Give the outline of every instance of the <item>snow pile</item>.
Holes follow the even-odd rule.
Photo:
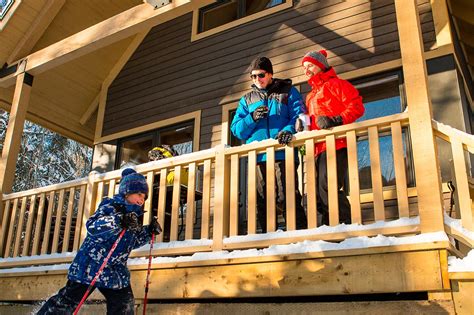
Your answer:
[[[454,219],[450,217],[445,213],[444,214],[444,223],[464,236],[469,239],[474,241],[474,232],[466,229],[462,227],[461,220],[459,219]]]
[[[322,241],[310,241],[306,240],[301,242],[285,245],[273,245],[267,248],[261,249],[236,250],[232,251],[206,252],[196,253],[191,256],[169,257],[157,257],[152,259],[152,263],[157,264],[212,260],[225,259],[232,259],[281,255],[298,254],[303,254],[315,252],[324,252],[341,250],[358,249],[386,246],[393,246],[409,244],[414,244],[431,242],[448,241],[447,235],[443,232],[437,232],[435,233],[428,233],[407,237],[390,237],[379,235],[372,237],[365,236],[350,238],[338,243]],[[148,263],[148,257],[141,258],[129,259],[128,265],[142,265]]]
[[[472,249],[465,258],[461,259],[453,256],[449,256],[448,259],[448,271],[451,272],[474,272],[474,249]]]
[[[405,226],[419,225],[420,221],[419,216],[411,218],[402,218],[388,222],[384,221],[378,221],[374,223],[366,225],[354,224],[347,225],[343,223],[336,226],[328,226],[324,225],[316,228],[303,230],[287,231],[278,230],[275,232],[270,232],[262,234],[255,234],[229,237],[224,239],[224,244],[238,243],[256,241],[277,239],[293,237],[305,237],[309,236],[333,233],[337,233],[359,231],[370,230],[380,228],[387,228]]]
[[[203,261],[223,259],[233,259],[253,257],[266,257],[278,255],[303,254],[317,252],[327,252],[341,250],[359,249],[386,246],[392,246],[433,242],[448,241],[447,235],[443,232],[437,232],[435,233],[427,233],[414,236],[404,237],[390,237],[379,235],[372,237],[365,236],[350,238],[338,243],[322,241],[310,241],[306,240],[301,242],[285,245],[273,245],[264,249],[255,249],[213,252],[204,252],[196,253],[191,256],[167,257],[156,257],[152,259],[152,264],[178,263],[182,262]],[[20,268],[0,269],[0,274],[19,272],[32,272],[56,270],[66,270],[70,264],[59,264],[57,265],[41,266]],[[141,258],[133,258],[128,260],[128,265],[145,265],[149,262],[147,257]],[[199,243],[209,244],[210,240],[194,240]]]
[[[173,241],[162,243],[155,243],[153,247],[153,249],[160,249],[183,248],[199,246],[211,246],[212,244],[212,240],[208,239],[202,239],[196,240],[191,240],[177,241]],[[133,251],[134,252],[140,252],[144,251],[149,252],[150,246],[150,244],[147,244]]]

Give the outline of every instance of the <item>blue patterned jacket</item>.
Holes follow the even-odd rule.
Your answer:
[[[68,271],[68,280],[85,284],[90,284],[95,276],[112,246],[122,230],[120,223],[123,213],[134,212],[139,216],[143,216],[143,208],[139,206],[128,204],[121,195],[116,195],[112,198],[105,198],[100,204],[96,212],[86,221],[87,235]],[[127,266],[127,262],[130,252],[134,249],[142,246],[151,240],[151,234],[148,226],[144,226],[139,232],[126,231],[95,285],[100,288],[120,289],[130,285],[130,274]]]

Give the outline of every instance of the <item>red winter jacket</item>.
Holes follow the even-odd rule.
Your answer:
[[[344,124],[349,124],[353,122],[364,114],[364,107],[362,102],[362,98],[352,84],[338,77],[332,67],[328,71],[319,73],[310,78],[308,82],[312,88],[306,98],[306,104],[310,118],[310,130],[317,130],[321,129],[317,125],[317,116],[335,116],[340,115]],[[315,143],[315,155],[317,156],[326,150],[326,142]],[[347,147],[347,141],[344,139],[336,139],[336,150]]]

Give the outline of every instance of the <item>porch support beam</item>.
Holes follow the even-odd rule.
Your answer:
[[[0,193],[9,193],[12,189],[17,160],[20,149],[21,138],[28,105],[30,97],[33,78],[30,74],[23,72],[17,76],[15,89],[5,138],[0,166]]]
[[[443,231],[443,212],[441,191],[441,184],[436,146],[432,125],[432,107],[428,87],[426,66],[424,56],[424,50],[418,10],[416,0],[395,0],[396,13],[399,35],[406,94],[411,133],[413,144],[413,151],[418,197],[418,205],[421,224],[420,228],[422,232]]]

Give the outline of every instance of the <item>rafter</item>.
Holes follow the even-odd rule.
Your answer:
[[[7,63],[10,64],[23,57],[30,53],[33,48],[60,10],[64,4],[66,0],[48,0],[26,33],[15,47],[13,51],[7,59]]]

